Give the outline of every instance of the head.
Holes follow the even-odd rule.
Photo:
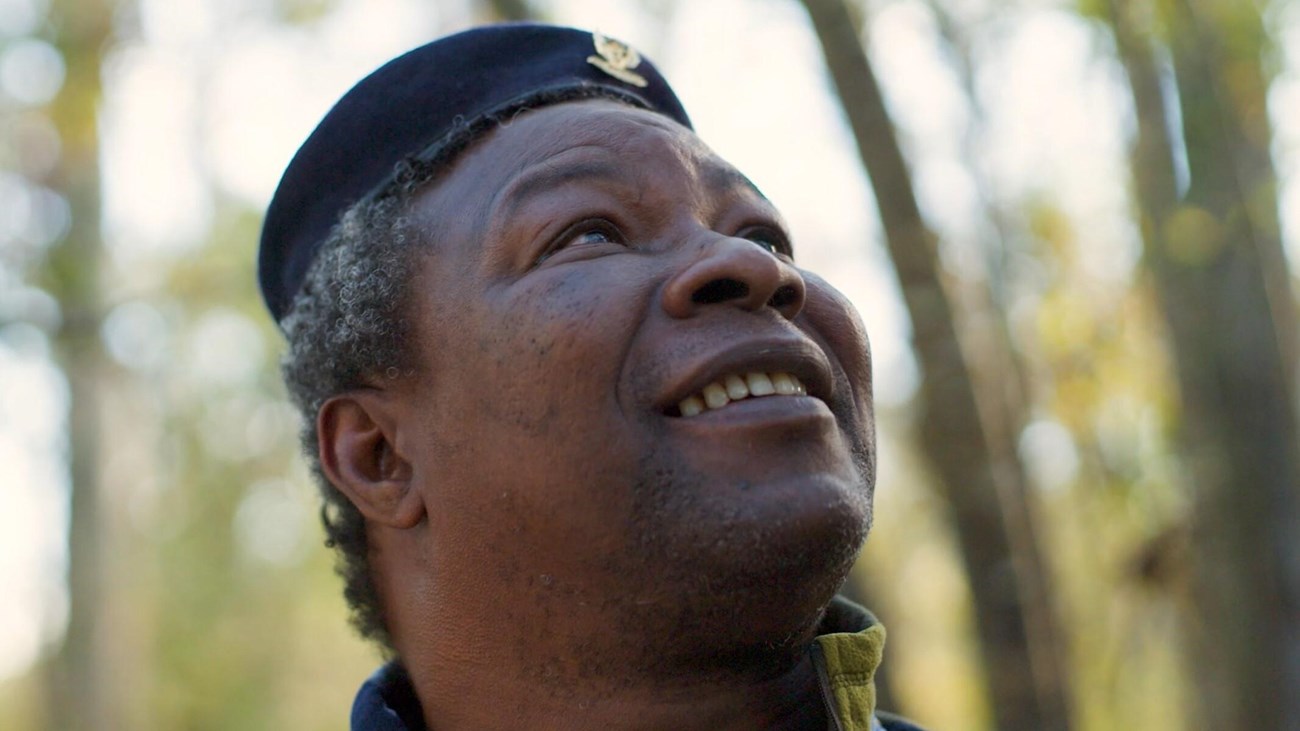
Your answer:
[[[353,206],[314,257],[284,323],[291,345],[285,374],[310,423],[306,443],[324,482],[327,530],[344,552],[350,595],[367,629],[406,656],[425,654],[448,638],[480,635],[519,646],[582,649],[588,672],[601,671],[600,658],[632,664],[728,663],[727,653],[777,652],[807,636],[855,557],[870,521],[874,458],[869,356],[861,323],[845,299],[822,279],[797,267],[788,231],[778,212],[752,184],[699,140],[680,117],[612,93],[590,93],[523,105],[483,118],[442,154],[405,165],[385,193]],[[536,653],[538,678],[571,670],[559,651]]]

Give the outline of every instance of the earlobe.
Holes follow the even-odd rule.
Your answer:
[[[399,418],[388,397],[380,391],[356,391],[333,397],[322,405],[317,415],[318,447],[322,468],[326,476],[369,520],[394,528],[409,528],[418,524],[425,514],[423,501],[413,482],[412,465],[396,446]]]

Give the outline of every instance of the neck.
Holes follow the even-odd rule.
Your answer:
[[[493,574],[461,575],[453,571],[417,571],[415,566],[396,573],[407,579],[390,583],[384,571],[377,574],[394,640],[430,730],[493,729],[721,729],[824,730],[828,724],[817,673],[808,650],[839,577],[771,591],[772,581],[719,581],[691,592],[676,584],[643,592],[596,590],[548,574],[526,582],[512,576],[509,588],[495,584]],[[421,553],[389,551],[389,556]]]
[[[825,599],[802,609],[797,618],[788,613],[791,601],[779,609],[762,601],[749,604],[731,600],[714,610],[696,605],[690,612],[659,605],[656,612],[641,612],[642,607],[595,608],[595,602],[555,602],[525,593],[509,604],[482,605],[471,613],[436,611],[400,625],[422,628],[417,635],[397,636],[398,648],[424,712],[427,728],[442,731],[465,729],[728,729],[825,729],[827,720],[818,678],[809,651]]]
[[[456,669],[411,669],[412,681],[422,704],[426,726],[435,731],[457,731],[461,729],[571,729],[579,731],[615,728],[737,731],[758,729],[789,731],[826,728],[828,722],[816,671],[808,652],[795,663],[769,677],[682,676],[670,685],[657,676],[636,681],[626,677],[609,682],[588,678],[552,678],[542,682],[505,668],[463,663]]]

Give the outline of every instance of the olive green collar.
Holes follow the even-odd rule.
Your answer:
[[[829,606],[811,650],[812,658],[818,673],[819,683],[830,721],[830,731],[877,731],[882,728],[875,716],[876,693],[874,675],[882,659],[886,635],[884,627],[865,609],[837,595]]]

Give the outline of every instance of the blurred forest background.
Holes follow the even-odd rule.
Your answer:
[[[385,59],[435,36],[486,20],[531,17],[604,30],[650,54],[678,88],[704,139],[751,176],[791,218],[801,261],[852,296],[874,337],[882,449],[876,526],[849,588],[890,627],[882,703],[937,730],[1300,729],[1300,461],[1296,261],[1300,261],[1300,4],[1279,0],[279,0],[0,0],[0,729],[338,729],[377,655],[352,636],[316,519],[317,500],[296,451],[296,422],[276,373],[282,341],[256,295],[253,260],[262,209],[295,147],[343,90]]]

